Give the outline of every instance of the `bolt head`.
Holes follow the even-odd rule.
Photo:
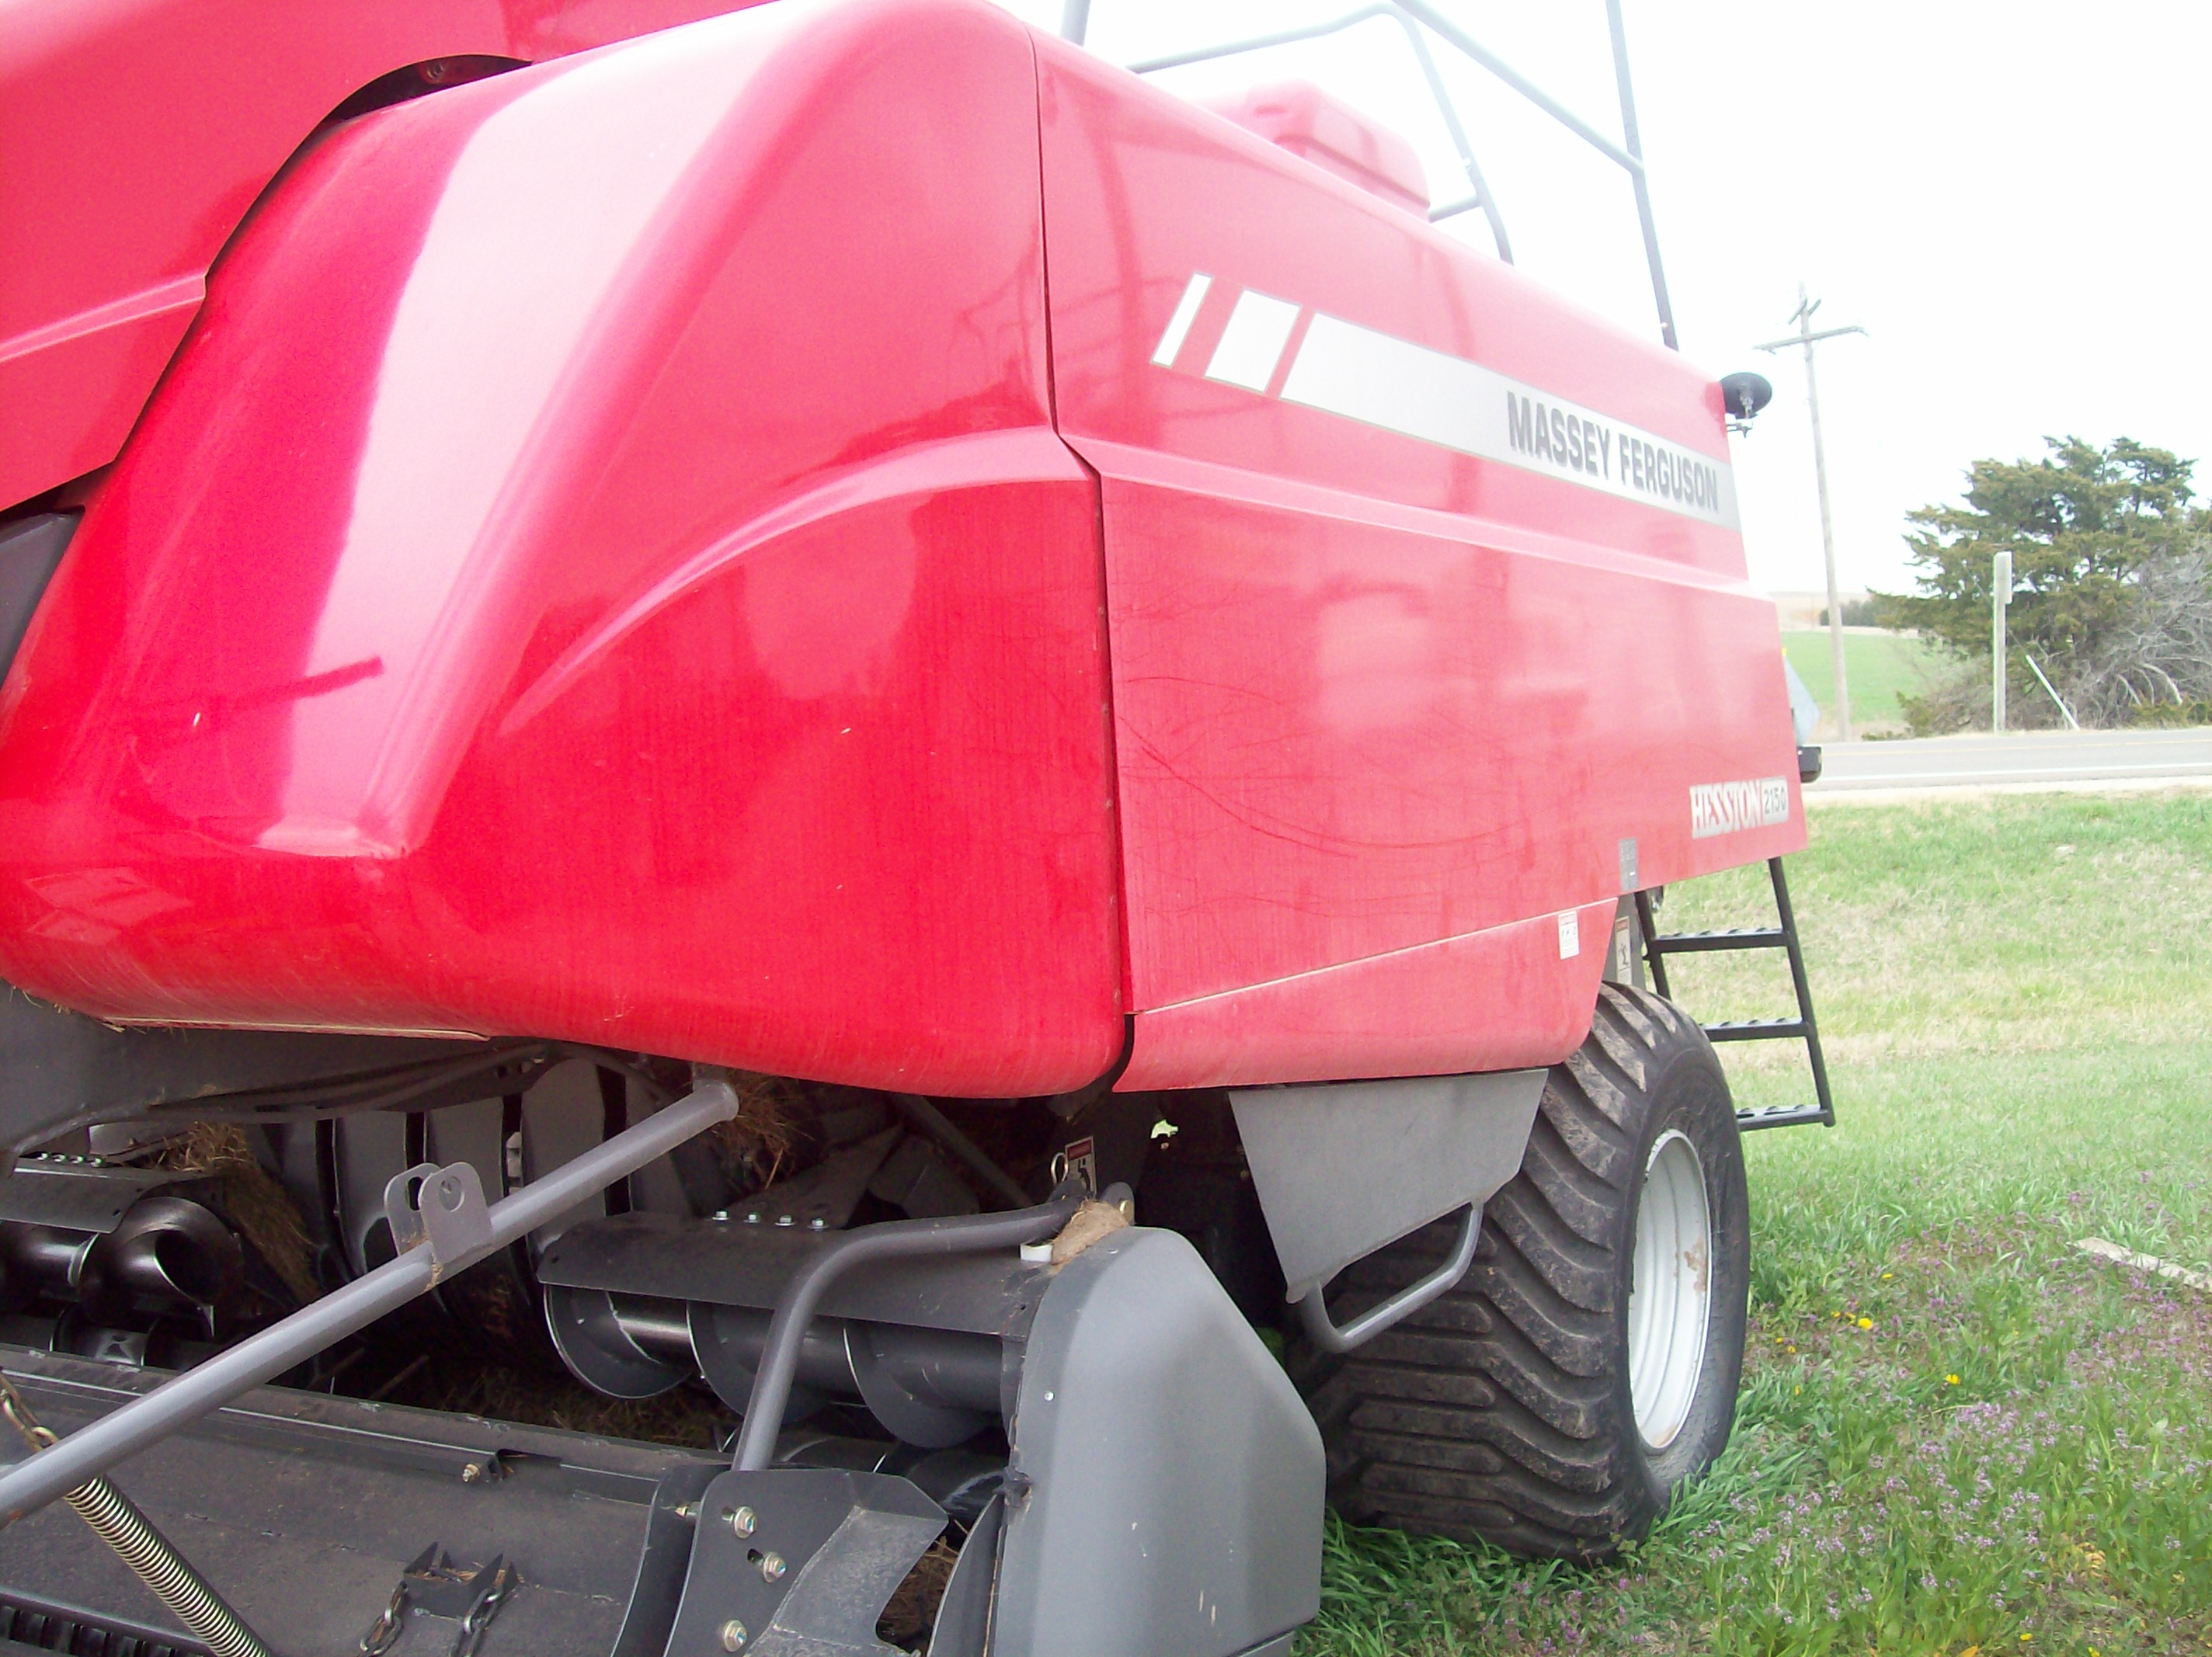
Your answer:
[[[744,1624],[735,1618],[724,1623],[720,1631],[720,1644],[726,1652],[737,1653],[742,1649],[748,1636],[748,1632]]]
[[[760,1570],[764,1581],[773,1582],[780,1580],[786,1571],[786,1563],[779,1554],[773,1552],[764,1554],[760,1563]]]
[[[748,1506],[740,1506],[728,1512],[726,1517],[733,1533],[739,1537],[750,1537],[757,1527],[757,1520],[755,1511]]]
[[[473,1484],[481,1482],[485,1475],[485,1470],[481,1463],[471,1461],[465,1466],[460,1477],[464,1483]]]

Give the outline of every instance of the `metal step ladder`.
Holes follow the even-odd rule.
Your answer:
[[[1637,916],[1652,986],[1661,996],[1671,998],[1664,961],[1670,956],[1721,951],[1779,949],[1787,952],[1797,1007],[1796,1017],[1717,1023],[1702,1026],[1709,1039],[1716,1043],[1774,1040],[1802,1040],[1806,1046],[1817,1103],[1738,1108],[1739,1131],[1815,1124],[1832,1126],[1835,1120],[1831,1089],[1814,1017],[1805,966],[1781,857],[1767,860],[1778,919],[1778,926],[1668,934],[1658,932],[1650,892],[1635,894]]]

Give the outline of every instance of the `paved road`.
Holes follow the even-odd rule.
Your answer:
[[[1825,744],[1822,779],[1808,790],[1813,795],[1881,790],[1973,787],[2032,788],[2039,786],[2106,783],[2142,786],[2165,781],[2212,783],[2212,729],[2111,731],[2042,731]]]

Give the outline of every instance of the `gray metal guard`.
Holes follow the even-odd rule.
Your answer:
[[[1230,1090],[1254,1184],[1285,1274],[1287,1299],[1298,1305],[1309,1334],[1324,1350],[1344,1351],[1371,1338],[1455,1287],[1471,1265],[1479,1235],[1482,1203],[1518,1171],[1540,1098],[1546,1071],[1528,1071]],[[1439,1269],[1340,1329],[1330,1320],[1322,1294],[1330,1278],[1357,1260],[1462,1207],[1467,1211],[1454,1250]]]

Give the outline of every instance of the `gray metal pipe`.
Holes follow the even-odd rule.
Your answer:
[[[1679,342],[1659,249],[1647,173],[1644,167],[1620,0],[1606,0],[1626,148],[1636,164],[1631,169],[1639,222],[1664,344],[1670,349],[1679,349]]]
[[[425,1293],[438,1278],[449,1276],[505,1247],[709,1127],[737,1115],[740,1099],[726,1077],[701,1078],[689,1095],[489,1208],[490,1241],[456,1259],[434,1264],[428,1247],[418,1247],[313,1303],[0,1474],[0,1527],[12,1522],[99,1476],[140,1451]]]
[[[766,1331],[762,1357],[732,1461],[738,1472],[757,1471],[769,1466],[798,1368],[802,1338],[824,1293],[849,1270],[871,1260],[978,1252],[1030,1242],[1055,1233],[1081,1205],[1082,1188],[1068,1181],[1042,1205],[1005,1214],[889,1223],[848,1230],[799,1269],[787,1284]]]

